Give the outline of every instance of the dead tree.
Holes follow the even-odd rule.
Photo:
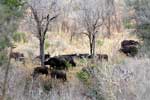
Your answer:
[[[2,93],[2,97],[3,99],[1,100],[5,99],[7,87],[8,82],[8,78],[10,66],[11,59],[10,55],[12,52],[12,47],[10,47],[9,57],[8,58],[8,62],[6,68],[4,79],[3,88]]]
[[[41,66],[44,67],[44,48],[45,36],[48,30],[50,23],[58,17],[58,13],[56,9],[57,7],[57,2],[54,0],[32,0],[32,1],[28,3],[30,4],[28,4],[31,11],[31,17],[33,22],[30,22],[35,24],[33,25],[32,29],[34,26],[35,30],[33,33],[37,36],[38,40],[39,38],[40,54],[41,62]]]
[[[103,0],[102,1],[98,0],[92,1],[94,0],[89,0],[87,1],[82,1],[80,4],[80,11],[78,15],[79,24],[82,26],[85,32],[81,32],[81,33],[86,35],[88,38],[89,39],[90,53],[93,56],[95,56],[96,43],[96,39],[97,35],[99,32],[100,27],[103,25],[104,19],[103,1]]]
[[[107,37],[110,37],[111,33],[111,29],[113,24],[114,18],[113,18],[115,14],[115,1],[113,0],[106,0],[105,3],[105,13],[106,15],[105,20],[105,24],[104,24],[106,28],[107,33]]]

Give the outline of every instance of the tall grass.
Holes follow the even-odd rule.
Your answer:
[[[130,59],[132,58],[127,58],[126,60],[119,64],[99,63],[96,65],[98,66],[91,69],[90,70],[90,71],[92,79],[90,87],[87,88],[89,92],[87,92],[92,98],[93,96],[95,100],[149,100],[150,96],[150,67],[149,69],[150,63],[150,59],[148,58],[138,58]]]
[[[16,63],[11,63],[11,67],[10,69],[8,81],[7,88],[7,100],[90,100],[88,97],[84,95],[84,89],[80,83],[79,81],[73,82],[75,81],[63,82],[59,80],[53,80],[49,77],[41,76],[35,80],[32,79],[30,71],[26,69],[23,65]],[[0,96],[1,94],[2,88],[4,75],[5,69],[5,67],[1,68],[0,69],[0,90]]]

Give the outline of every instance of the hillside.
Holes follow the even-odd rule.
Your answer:
[[[150,53],[149,54],[150,46],[150,33],[150,11],[150,2],[147,0],[121,0],[123,1],[115,0],[0,0],[0,100],[149,100],[150,96]]]

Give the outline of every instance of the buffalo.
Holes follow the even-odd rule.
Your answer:
[[[63,55],[61,56],[57,56],[49,58],[48,60],[43,63],[46,65],[50,65],[50,67],[54,69],[60,70],[69,69],[67,68],[71,65],[72,66],[76,66],[76,62],[75,64],[73,57],[69,56],[64,55],[66,56]]]
[[[118,51],[122,52],[128,56],[132,56],[133,58],[138,52],[138,46],[140,45],[139,42],[132,40],[125,40],[121,42],[121,49]]]
[[[47,76],[48,74],[48,67],[44,66],[46,67],[38,67],[34,68],[32,75],[34,79],[36,77],[40,74],[45,75]]]
[[[79,56],[76,54],[67,54],[63,55],[59,55],[59,56],[68,57],[72,57],[73,58]]]
[[[49,58],[46,62],[45,60],[44,65],[50,65],[51,68],[59,70],[67,69],[66,63],[65,60],[55,57],[51,57],[53,58]]]
[[[67,76],[65,71],[59,70],[52,70],[51,73],[51,78],[58,79],[60,79],[64,81],[67,81]]]
[[[60,59],[61,59],[70,64],[72,65],[70,66],[76,66],[76,64],[74,60],[74,57],[76,57],[76,55],[61,55],[59,56],[55,56]]]
[[[134,47],[131,46],[129,47],[121,48],[119,51],[124,53],[128,56],[132,56],[133,57],[138,53],[138,49],[137,48],[133,46]]]
[[[134,40],[123,40],[121,43],[121,48],[125,48],[130,46],[134,47],[132,46],[136,47],[139,46],[139,42]]]

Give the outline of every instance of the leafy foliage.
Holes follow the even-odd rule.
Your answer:
[[[88,72],[84,71],[81,71],[77,73],[77,77],[83,82],[88,84],[89,82],[90,74]]]
[[[0,37],[0,50],[2,50],[6,48],[9,44],[9,42],[7,38],[5,37]]]
[[[12,40],[12,33],[17,29],[18,25],[18,20],[21,16],[23,11],[22,12],[22,7],[21,5],[22,1],[20,0],[0,0],[0,13],[1,11],[0,18],[1,18],[0,21],[0,64],[5,63],[5,60],[8,60],[6,59],[7,57],[7,50],[4,50],[12,44],[11,42]]]
[[[13,8],[17,8],[23,5],[23,4],[22,0],[2,0],[2,3],[6,5],[10,8],[12,9]]]
[[[44,81],[43,88],[45,92],[49,92],[52,88],[52,84],[50,80],[49,80],[45,82]]]
[[[6,51],[0,51],[0,65],[4,64],[5,62],[6,64],[7,59],[8,59],[6,55]]]
[[[133,29],[137,26],[135,25],[129,20],[124,20],[123,23],[124,27],[128,29]]]
[[[65,64],[67,68],[67,69],[72,67],[72,65],[67,61],[66,60]]]
[[[97,40],[97,45],[101,46],[105,43],[104,42],[103,40]]]

